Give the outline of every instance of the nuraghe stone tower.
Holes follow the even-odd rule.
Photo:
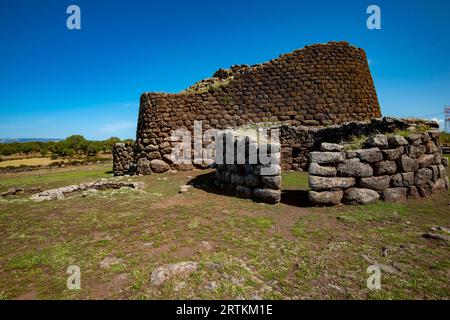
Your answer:
[[[232,66],[230,70],[220,69],[210,79],[202,80],[179,94],[155,93],[145,93],[141,95],[136,141],[134,145],[118,145],[114,151],[114,174],[149,174],[153,172],[161,172],[169,169],[186,170],[192,169],[192,165],[174,165],[170,161],[171,145],[170,135],[172,131],[181,128],[193,131],[194,121],[202,121],[203,131],[212,128],[222,129],[263,122],[281,123],[294,126],[324,127],[354,121],[367,121],[381,116],[378,100],[365,52],[345,42],[328,42],[330,43],[312,45],[281,56],[265,63],[252,66]],[[295,158],[295,147],[282,150],[282,164],[287,159]],[[284,168],[300,168],[291,163],[285,163]]]

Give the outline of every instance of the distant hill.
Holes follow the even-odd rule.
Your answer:
[[[48,142],[53,141],[58,142],[56,141],[61,141],[64,139],[50,138],[18,138],[14,139],[0,139],[0,143],[4,143],[4,144],[8,143],[21,142]]]

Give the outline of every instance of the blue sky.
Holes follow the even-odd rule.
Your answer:
[[[45,138],[62,138],[72,134],[81,134],[91,139],[102,139],[111,136],[134,139],[140,93],[148,91],[177,92],[199,80],[210,76],[219,68],[242,63],[251,64],[260,63],[309,44],[340,40],[345,40],[366,50],[381,106],[383,115],[424,117],[443,119],[443,105],[450,104],[450,16],[450,0],[375,1],[355,0],[338,1],[262,0],[192,0],[188,1],[116,0],[43,0],[37,1],[1,0],[0,8],[0,138],[40,137]],[[382,30],[366,29],[366,7],[376,3],[381,9]],[[66,9],[71,3],[81,7],[81,30],[67,30],[66,25]]]

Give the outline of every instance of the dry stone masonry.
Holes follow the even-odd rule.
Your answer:
[[[374,85],[364,51],[345,42],[331,42],[324,44],[311,45],[262,64],[251,66],[234,66],[229,70],[219,69],[212,78],[200,82],[178,94],[154,93],[145,93],[141,95],[136,142],[131,151],[127,146],[118,146],[114,154],[114,171],[116,175],[131,174],[148,174],[169,169],[182,170],[191,170],[193,165],[185,164],[178,168],[171,162],[170,155],[172,143],[171,134],[175,129],[184,128],[192,132],[194,121],[202,121],[203,131],[211,128],[222,129],[231,128],[254,123],[269,122],[273,123],[282,122],[292,126],[330,126],[352,121],[366,121],[380,116],[380,109]],[[287,169],[300,169],[306,166],[305,160],[299,162],[287,162],[282,165]],[[287,160],[301,156],[294,153],[282,158]],[[283,151],[286,156],[293,150],[290,146]]]
[[[321,143],[321,151],[310,152],[309,179],[310,190],[309,199],[313,205],[335,205],[340,203],[351,204],[369,204],[381,199],[385,201],[402,201],[412,198],[425,197],[448,190],[449,182],[445,168],[448,164],[448,159],[442,156],[440,146],[438,130],[430,130],[423,133],[411,134],[405,137],[393,134],[388,135],[380,134],[370,136],[365,142],[362,149],[352,150],[344,150],[345,146],[341,144],[329,143]]]
[[[263,149],[250,137],[246,136],[235,138],[232,144],[227,144],[225,135],[222,148],[223,153],[224,164],[216,164],[215,181],[216,186],[225,193],[232,194],[242,198],[252,199],[258,201],[273,204],[280,202],[281,198],[281,177],[280,156],[280,149],[279,144],[265,144]],[[240,165],[238,162],[238,149],[239,141],[243,141],[245,148],[245,158]],[[226,156],[227,149],[231,147],[231,152],[235,157],[228,163]],[[256,163],[253,164],[249,155],[251,149],[256,156]],[[270,161],[270,163],[261,163],[261,155],[265,155]]]

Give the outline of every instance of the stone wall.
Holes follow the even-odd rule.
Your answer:
[[[380,116],[380,109],[373,81],[370,72],[365,52],[344,42],[331,42],[309,46],[283,55],[278,58],[262,64],[253,66],[235,66],[228,70],[218,70],[211,79],[203,80],[179,94],[145,93],[141,95],[134,160],[138,171],[147,172],[148,161],[158,159],[172,165],[166,155],[170,152],[169,143],[171,131],[181,128],[193,131],[194,121],[202,121],[204,131],[211,128],[222,129],[253,123],[282,121],[294,126],[324,126],[352,121],[363,121]],[[140,170],[140,164],[146,167]]]
[[[387,201],[402,201],[410,198],[427,197],[434,193],[448,191],[449,183],[445,168],[448,164],[448,159],[443,157],[441,153],[438,130],[429,130],[422,134],[410,134],[405,138],[399,135],[374,135],[368,138],[361,149],[353,150],[346,150],[344,145],[325,142],[321,144],[321,151],[310,152],[309,184],[312,191],[309,192],[309,198],[312,204],[319,205],[335,205],[340,203],[353,204],[366,204],[374,202],[380,199]]]
[[[320,151],[321,142],[339,143],[351,140],[354,136],[368,136],[380,133],[392,133],[397,130],[413,130],[418,127],[439,128],[438,124],[432,121],[428,121],[416,119],[401,119],[385,117],[383,118],[374,118],[368,121],[356,121],[322,127],[297,126],[283,125],[279,127],[280,131],[280,136],[282,159],[281,164],[283,170],[307,170],[309,165],[309,153],[313,151]]]
[[[215,181],[215,185],[225,193],[235,195],[238,197],[251,199],[262,202],[273,204],[280,202],[281,198],[281,168],[279,164],[280,158],[280,149],[279,144],[266,144],[263,149],[249,137],[238,137],[231,145],[231,151],[234,156],[231,161],[227,161],[226,155],[227,149],[226,139],[223,139],[223,144],[222,146],[224,163],[216,164]],[[243,153],[238,153],[238,141],[242,141],[245,146],[245,160],[238,163],[238,155]],[[261,153],[270,158],[270,163],[261,163]],[[256,163],[248,160],[252,158],[248,156],[252,149],[256,157]]]
[[[113,169],[114,175],[119,176],[127,174],[133,175],[136,171],[136,166],[134,163],[134,144],[128,143],[118,143],[114,145],[112,152],[113,158]]]

